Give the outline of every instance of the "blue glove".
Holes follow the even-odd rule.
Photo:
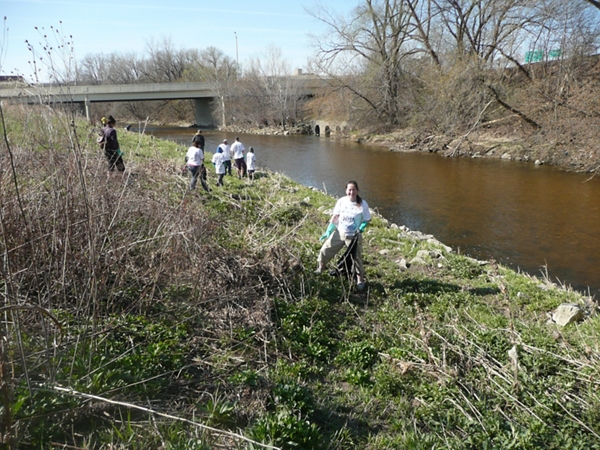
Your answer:
[[[336,227],[335,226],[333,223],[329,223],[329,225],[326,231],[319,239],[321,241],[322,241],[328,238],[332,234]]]
[[[360,224],[359,228],[359,232],[362,233],[364,231],[368,224],[368,222],[364,221]]]

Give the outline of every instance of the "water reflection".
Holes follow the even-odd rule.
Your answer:
[[[273,136],[239,135],[246,147],[253,146],[257,155],[258,165],[283,173],[300,183],[318,187],[335,196],[343,195],[346,180],[357,179],[363,195],[371,205],[392,221],[432,235],[454,248],[478,258],[492,258],[535,275],[540,275],[543,266],[547,266],[551,276],[582,290],[589,286],[595,294],[600,288],[597,268],[600,264],[600,180],[589,180],[586,175],[564,173],[555,168],[511,161],[475,159],[450,159],[435,155],[416,153],[393,153],[380,148],[313,136]],[[160,127],[147,130],[156,136],[175,140],[187,148],[195,131],[191,129]],[[224,138],[233,141],[235,134],[205,131],[206,151],[213,151]]]

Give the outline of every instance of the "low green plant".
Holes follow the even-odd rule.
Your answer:
[[[276,412],[267,414],[266,416],[258,420],[250,430],[250,436],[255,440],[259,442],[270,444],[285,450],[301,448],[306,450],[321,449],[322,445],[321,435],[317,426],[304,418],[300,415],[295,414],[286,409],[281,409]],[[257,449],[261,447],[250,444],[250,448]]]
[[[482,265],[468,257],[460,255],[447,255],[446,269],[447,273],[456,278],[463,279],[474,279],[484,274],[484,269]]]
[[[311,393],[307,388],[292,382],[287,383],[278,383],[273,389],[272,395],[274,404],[277,408],[284,407],[294,412],[300,412],[303,416],[310,417],[314,412],[315,406],[313,397]]]
[[[369,369],[378,361],[378,353],[371,343],[363,341],[348,344],[341,350],[336,358],[337,364],[346,365],[352,365],[361,369]]]
[[[297,224],[300,220],[304,218],[305,214],[303,210],[299,207],[295,205],[291,205],[286,208],[276,212],[272,217],[275,220],[285,225],[291,226],[292,225]]]
[[[235,404],[231,402],[227,401],[226,397],[217,392],[203,405],[199,407],[204,413],[206,418],[205,420],[207,425],[228,428],[234,427],[236,421],[235,418]]]
[[[333,310],[327,302],[315,299],[308,299],[304,301],[294,304],[283,302],[276,303],[278,322],[282,332],[283,342],[293,351],[299,355],[304,355],[312,359],[323,361],[329,357],[334,344],[335,329],[332,327],[335,316],[331,314]]]
[[[256,386],[258,383],[260,378],[258,374],[255,370],[249,369],[250,370],[245,370],[235,373],[228,377],[228,380],[232,383],[236,384],[240,384],[248,386]]]

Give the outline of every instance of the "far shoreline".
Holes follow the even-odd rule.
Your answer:
[[[553,166],[565,172],[589,174],[591,179],[595,178],[600,170],[600,159],[591,158],[585,159],[576,151],[561,150],[549,151],[548,147],[508,136],[487,132],[475,132],[467,138],[430,134],[425,136],[413,130],[407,129],[385,134],[372,133],[366,130],[359,130],[346,134],[333,132],[328,136],[321,135],[320,138],[346,140],[385,148],[391,152],[404,153],[436,153],[449,158],[479,158],[515,161],[532,164]],[[278,136],[295,135],[314,135],[298,131],[308,129],[303,124],[284,130],[279,127],[242,127],[238,126],[216,127],[204,127],[186,122],[165,123],[153,121],[146,122],[155,126],[164,126],[235,133]],[[125,120],[125,122],[136,122]]]

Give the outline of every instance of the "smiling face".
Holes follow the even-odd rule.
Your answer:
[[[347,183],[346,193],[350,198],[352,202],[356,202],[357,196],[359,190],[358,190],[357,186],[352,183]]]

